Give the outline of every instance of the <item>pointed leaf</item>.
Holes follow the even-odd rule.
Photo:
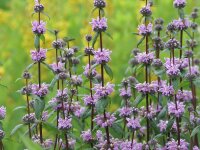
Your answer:
[[[12,130],[10,134],[11,136],[17,132],[20,128],[24,126],[24,124],[19,124],[15,126]]]
[[[35,115],[38,120],[40,120],[42,115],[42,113],[45,107],[45,101],[40,99],[35,99],[34,104]]]
[[[138,106],[143,99],[144,99],[145,95],[143,94],[139,94],[134,101],[133,104],[134,107]]]
[[[110,67],[106,64],[104,65],[103,66],[107,74],[110,78],[112,81],[113,77],[113,73]]]
[[[137,47],[139,47],[139,46],[143,41],[145,38],[145,36],[143,36],[139,41],[137,44]]]
[[[38,49],[40,44],[40,36],[36,34],[35,36],[34,43],[35,48]]]
[[[192,130],[191,137],[195,136],[196,134],[200,132],[200,125],[196,127]]]
[[[96,32],[94,37],[93,38],[92,43],[92,47],[94,47],[99,35],[101,34],[98,32]]]

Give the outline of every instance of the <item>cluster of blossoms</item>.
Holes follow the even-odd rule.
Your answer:
[[[94,62],[95,60],[96,64],[100,64],[107,63],[110,61],[110,57],[111,51],[104,49],[103,50],[99,49],[97,50],[99,51],[94,51]]]
[[[112,84],[108,82],[105,86],[103,86],[100,84],[95,84],[93,89],[95,92],[95,96],[99,98],[99,99],[103,97],[105,97],[111,94],[114,90],[114,84]]]
[[[31,53],[31,57],[33,61],[37,62],[41,62],[45,60],[46,58],[46,54],[47,50],[46,49],[42,49],[42,47],[39,51],[35,50],[32,50]]]
[[[92,22],[90,23],[92,26],[93,31],[98,32],[102,32],[106,31],[108,27],[107,24],[107,20],[104,16],[103,18],[92,19]]]
[[[71,121],[73,120],[70,118],[64,118],[66,119],[59,118],[58,121],[58,129],[63,130],[67,130],[71,128],[72,126]]]
[[[151,53],[146,54],[145,52],[143,53],[139,53],[135,56],[138,62],[141,63],[148,65],[151,64],[154,59],[154,53],[153,52]]]
[[[177,30],[185,30],[191,26],[191,24],[189,20],[187,19],[183,19],[179,18],[178,20],[174,20],[173,23],[175,26]]]
[[[139,25],[138,27],[139,35],[141,35],[145,36],[151,34],[153,30],[153,26],[150,22],[147,26],[144,24]]]
[[[32,93],[37,96],[39,97],[43,97],[47,95],[49,91],[48,89],[48,85],[44,83],[42,83],[40,87],[38,84],[32,84],[31,88],[32,86]]]
[[[38,34],[44,34],[46,31],[46,23],[43,21],[37,22],[39,21],[33,21],[32,24],[32,29],[33,33]]]
[[[170,115],[173,115],[178,118],[182,116],[185,110],[185,106],[183,102],[180,102],[179,101],[175,102],[176,103],[172,102],[168,103],[168,111]]]
[[[176,8],[184,8],[186,4],[186,0],[174,0],[174,2],[173,3]]]
[[[105,121],[104,115],[97,115],[95,119],[93,120],[95,121],[97,125],[103,128],[108,126],[112,126],[112,125],[116,119],[114,115],[109,113],[104,114],[106,115],[106,119]]]

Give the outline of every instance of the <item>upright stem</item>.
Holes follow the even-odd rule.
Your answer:
[[[149,120],[150,119],[146,118],[146,122],[147,134],[147,143],[149,140],[149,135],[150,131]],[[145,77],[146,83],[149,83],[149,79],[148,81],[149,77],[148,66],[147,64],[145,67]],[[149,112],[149,97],[147,92],[146,97],[146,110],[148,114]],[[150,53],[148,51],[148,35],[146,35],[146,54]]]
[[[30,107],[29,100],[29,96],[30,95],[26,94],[27,106],[27,110],[29,116],[30,114]],[[29,137],[30,139],[31,137],[31,124],[29,123],[28,125]],[[26,79],[26,88],[28,88],[28,79]]]
[[[38,78],[39,88],[41,88],[41,64],[42,63],[38,62]],[[39,125],[40,140],[40,143],[43,143],[43,134],[42,127],[42,125],[43,127],[42,122],[40,122]],[[41,20],[41,15],[39,11],[38,14],[38,19],[39,25]],[[40,42],[39,40],[38,49],[38,53],[40,50]],[[40,5],[40,0],[38,1],[39,3]]]
[[[110,143],[109,130],[108,126],[105,127],[106,132],[107,142],[108,146],[110,146]],[[102,87],[104,87],[104,71],[103,64],[101,64],[101,73],[102,83]],[[100,32],[100,45],[101,53],[103,50],[103,45],[102,32]],[[104,118],[106,121],[106,107],[104,110]],[[101,11],[99,8],[99,19],[101,19]]]
[[[56,134],[56,136],[54,144],[54,150],[56,149],[57,145],[58,138],[58,134]],[[59,109],[57,109],[56,123],[57,128],[58,126],[59,112]],[[58,67],[58,50],[56,47],[56,63]],[[57,82],[57,90],[59,90],[60,89],[59,80]],[[56,41],[57,43],[58,36],[57,38],[57,33],[55,33]]]
[[[182,54],[183,44],[183,30],[181,30],[180,33],[180,60],[182,58]],[[182,81],[182,77],[180,77],[180,84]],[[182,86],[181,88],[181,92],[183,90]]]

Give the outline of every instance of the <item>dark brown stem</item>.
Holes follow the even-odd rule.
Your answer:
[[[58,138],[58,134],[56,134],[54,145],[54,150],[56,149],[57,145]],[[58,126],[59,112],[59,109],[57,109],[56,123],[57,128]],[[56,63],[58,67],[58,50],[56,47]],[[60,89],[59,80],[57,82],[57,90],[59,90]],[[56,32],[55,36],[56,38],[56,43],[58,38],[57,34]]]
[[[30,95],[26,94],[27,106],[27,110],[29,116],[30,114],[30,107],[29,100],[29,96]],[[28,125],[29,137],[30,139],[31,137],[31,124],[29,123]],[[26,79],[26,88],[28,88],[28,79]]]
[[[106,132],[107,144],[110,148],[110,140],[109,131],[109,127],[107,127],[109,126],[105,127]],[[103,64],[101,64],[101,75],[102,87],[104,87],[104,71]],[[102,32],[100,32],[100,45],[101,53],[103,50],[103,45]],[[106,116],[106,107],[104,110],[104,119],[106,120],[107,119]],[[99,8],[99,19],[101,19],[101,11]]]
[[[38,78],[39,88],[41,88],[41,64],[42,63],[38,62]],[[39,125],[40,140],[40,143],[43,143],[43,135],[42,126],[42,122],[40,122]],[[38,19],[39,25],[41,20],[41,15],[39,11],[38,15]],[[40,41],[38,47],[38,53],[40,50]],[[39,1],[38,1],[39,3],[41,2]]]
[[[131,148],[133,148],[134,135],[135,132],[133,130],[132,137],[131,144]]]

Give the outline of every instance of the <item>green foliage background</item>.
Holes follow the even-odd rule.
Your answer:
[[[16,124],[20,123],[23,112],[21,111],[12,111],[17,106],[25,104],[25,99],[15,91],[19,90],[23,85],[23,80],[16,81],[21,75],[26,66],[32,62],[29,56],[29,52],[34,46],[33,42],[34,36],[31,30],[31,21],[35,18],[30,16],[33,11],[34,0],[0,0],[0,73],[1,83],[8,88],[0,87],[0,104],[7,106],[7,115],[6,119],[3,123],[3,126],[6,132],[6,137],[4,140],[5,146],[7,150],[16,149],[22,149],[19,136],[18,134],[10,138],[10,132]],[[108,6],[106,10],[106,16],[108,17],[109,31],[113,37],[111,41],[108,37],[104,37],[104,47],[113,50],[111,64],[114,74],[114,82],[119,84],[124,76],[130,57],[130,52],[136,45],[139,38],[131,33],[137,31],[137,27],[140,21],[139,9],[144,5],[144,2],[140,0],[107,0]],[[61,37],[68,36],[73,37],[77,40],[72,44],[79,46],[82,52],[84,48],[84,36],[88,33],[92,33],[91,28],[88,22],[91,20],[91,12],[93,4],[93,0],[43,0],[45,7],[45,11],[50,16],[50,20],[46,17],[42,18],[47,22],[49,29],[57,29],[61,31],[59,35]],[[153,18],[163,17],[166,23],[170,22],[173,18],[178,18],[177,10],[173,8],[172,0],[154,0],[155,4],[153,8]],[[191,12],[193,7],[200,7],[200,0],[188,0],[187,8],[185,9],[187,14]],[[113,104],[110,110],[115,110],[120,103],[120,99],[116,96],[113,96]],[[53,36],[47,32],[46,36],[46,43],[44,47],[50,47]],[[44,68],[43,77],[43,81],[49,82],[51,75]],[[50,52],[48,62],[52,62],[53,58],[53,53]],[[199,35],[200,28],[198,32]]]

